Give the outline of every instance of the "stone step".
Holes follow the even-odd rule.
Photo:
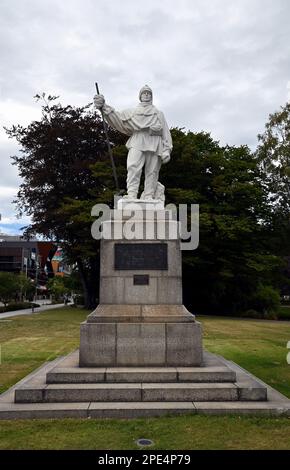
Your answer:
[[[90,368],[69,367],[53,368],[47,375],[46,380],[47,384],[91,383],[170,383],[179,382],[208,383],[232,383],[236,381],[236,373],[232,370],[226,367],[207,367],[185,368]]]
[[[233,402],[139,402],[135,403],[125,402],[108,402],[92,403],[88,402],[76,403],[26,403],[22,404],[8,403],[0,403],[0,420],[23,419],[49,419],[72,418],[119,418],[128,419],[144,417],[155,417],[164,415],[168,416],[172,415],[189,414],[210,414],[214,415],[237,414],[255,415],[259,414],[273,416],[290,415],[290,409],[289,400],[284,402],[241,402],[237,401]]]
[[[196,401],[200,402],[207,401],[238,401],[242,391],[235,384],[229,383],[220,384],[216,383],[152,383],[118,384],[112,383],[110,384],[53,384],[39,387],[27,384],[26,386],[16,389],[15,394],[15,403],[21,403],[84,402],[157,402],[180,402],[178,401],[187,402]],[[251,394],[248,389],[247,400],[251,402]],[[265,398],[259,397],[254,393],[254,400]]]
[[[290,416],[290,400],[235,364],[217,356],[205,353],[205,365],[200,369],[217,366],[229,368],[236,373],[236,383],[155,383],[143,383],[71,384],[46,384],[46,374],[57,368],[78,368],[78,354],[76,352],[63,358],[59,358],[40,367],[0,396],[0,419],[69,418],[75,417],[84,418],[131,418],[179,414],[183,413],[214,414],[258,414],[278,416],[284,414]],[[78,394],[81,400],[85,400],[86,388],[92,396],[93,400],[73,402],[74,395]],[[182,399],[168,399],[176,393],[176,388]],[[50,394],[58,394],[63,401],[47,401],[57,397]],[[104,400],[96,401],[96,386],[98,389],[98,399],[102,398],[102,394],[106,396]],[[190,390],[186,397],[183,386]],[[222,400],[221,394],[227,394],[226,399]],[[154,395],[159,397],[153,402]],[[116,399],[119,395],[126,398]],[[134,396],[140,401],[133,401]],[[172,390],[167,391],[161,390],[163,388]]]

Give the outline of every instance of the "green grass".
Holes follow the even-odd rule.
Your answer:
[[[203,339],[205,348],[228,359],[232,360],[290,398],[290,366],[287,362],[287,355],[290,350],[287,349],[287,344],[290,339],[290,324],[283,322],[250,320],[244,319],[228,319],[216,317],[202,317],[201,320],[204,330],[204,334]]]
[[[21,421],[0,422],[0,449],[88,449],[119,450],[137,449],[136,440],[143,437],[153,440],[154,444],[149,449],[167,450],[186,449],[290,449],[290,418],[273,418],[226,416],[188,416],[127,420],[77,420],[77,419]]]
[[[29,373],[47,361],[53,360],[58,356],[64,355],[75,349],[79,346],[79,337],[80,323],[84,321],[89,312],[85,310],[68,307],[67,308],[55,309],[36,315],[18,316],[0,321],[0,338],[1,354],[0,377],[0,394]]]
[[[192,416],[188,416],[127,420],[79,420],[75,419],[53,420],[30,420],[0,421],[0,449],[137,449],[136,438],[145,437],[154,440],[153,449],[290,449],[290,419],[286,417],[277,418],[236,416]],[[215,317],[201,317],[204,330],[204,345],[209,350],[236,362],[290,398],[290,367],[287,363],[287,343],[290,339],[290,324],[283,322],[231,319]],[[2,362],[0,366],[0,380],[2,392],[46,361],[67,353],[79,346],[79,324],[85,319],[88,312],[81,309],[73,309],[69,307],[50,311],[43,314],[10,318],[11,321],[0,321],[0,339],[2,355]]]

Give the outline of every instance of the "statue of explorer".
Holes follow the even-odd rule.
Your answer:
[[[105,119],[109,125],[124,134],[130,136],[126,144],[129,151],[127,159],[127,195],[123,197],[130,199],[137,199],[143,166],[145,170],[144,190],[140,199],[153,200],[160,200],[164,201],[164,186],[158,180],[160,168],[162,164],[169,162],[172,148],[172,140],[170,132],[163,113],[156,108],[152,103],[153,99],[153,94],[151,89],[147,84],[139,91],[139,103],[136,108],[126,110],[119,112],[112,107],[106,104],[103,95],[94,95],[94,103],[97,109],[101,109]]]

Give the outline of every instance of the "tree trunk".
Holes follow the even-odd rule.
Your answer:
[[[90,268],[85,269],[83,262],[79,259],[77,263],[80,275],[81,282],[83,287],[83,291],[85,303],[85,308],[90,309],[95,309],[98,303],[99,283],[99,276],[96,268],[98,264],[98,260],[92,260],[90,263]]]

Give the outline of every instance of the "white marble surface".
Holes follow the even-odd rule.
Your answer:
[[[103,95],[95,95],[94,99],[94,103],[97,109],[101,109],[104,117],[110,126],[122,133],[129,136],[126,146],[129,150],[127,160],[127,193],[130,198],[136,199],[138,196],[141,177],[143,169],[145,174],[144,185],[144,190],[141,196],[142,197],[159,199],[164,202],[164,187],[158,180],[161,165],[169,162],[172,148],[172,140],[169,128],[163,113],[156,108],[153,104],[153,93],[151,88],[147,84],[139,91],[139,103],[136,108],[121,111],[117,111],[111,106],[107,104]]]
[[[142,211],[146,210],[147,211],[151,211],[164,210],[164,202],[159,200],[153,199],[136,199],[126,198],[122,198],[118,200],[117,205],[117,210],[127,210],[138,211],[138,210]]]

